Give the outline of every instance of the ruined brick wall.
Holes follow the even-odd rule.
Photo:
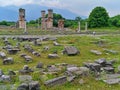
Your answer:
[[[58,22],[58,26],[59,30],[63,30],[64,28],[64,20],[62,19],[61,18]]]

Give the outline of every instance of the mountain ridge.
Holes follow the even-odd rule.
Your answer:
[[[0,7],[0,21],[6,20],[7,21],[17,21],[18,19],[18,9],[20,8],[24,8],[26,11],[26,19],[27,21],[39,19],[37,18],[41,17],[41,10],[45,10],[47,14],[47,10],[51,7],[47,7],[33,4],[28,4],[30,5],[25,5],[21,6],[17,7],[19,6],[12,6]],[[55,8],[52,7],[51,9],[53,9],[53,12],[56,13],[61,14],[64,18],[69,19],[75,19],[75,17],[80,16],[68,10]],[[81,16],[79,17],[85,18],[85,16]]]

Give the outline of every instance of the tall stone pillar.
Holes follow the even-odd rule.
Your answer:
[[[46,25],[45,18],[46,15],[44,10],[42,10],[41,13],[41,29],[46,29]]]
[[[53,10],[52,9],[48,9],[48,18],[53,18]]]
[[[47,29],[52,29],[53,27],[53,10],[52,9],[48,9],[48,14],[47,25]]]
[[[25,9],[20,8],[19,11],[19,19],[18,24],[19,28],[26,28],[26,24],[25,13]]]

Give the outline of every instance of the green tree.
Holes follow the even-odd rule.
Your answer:
[[[99,27],[103,27],[108,26],[109,15],[108,14],[105,8],[103,7],[97,7],[93,9],[89,16],[88,23],[89,23],[89,27],[92,28]]]
[[[2,21],[1,20],[0,25],[4,25],[8,26],[7,21]]]
[[[36,24],[36,21],[35,20],[31,20],[30,22],[29,20],[29,24]]]
[[[116,16],[110,18],[109,21],[110,26],[113,26],[120,27],[120,15],[116,15]]]
[[[118,27],[120,27],[120,21],[119,19],[116,25]]]
[[[76,21],[81,21],[82,19],[82,18],[78,16],[78,17],[75,18]]]

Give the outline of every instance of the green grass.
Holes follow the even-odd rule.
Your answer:
[[[88,30],[99,32],[120,32],[120,28],[118,27],[102,27],[100,28],[91,28],[89,29],[88,27]]]
[[[70,29],[66,31],[65,30],[61,31],[57,30],[43,30],[36,28],[27,28],[28,35],[54,35],[58,34],[56,35],[63,34],[67,35],[66,34],[68,35],[70,34],[74,34],[77,32],[74,30]],[[88,28],[88,31],[91,32],[96,31],[94,32],[103,33],[104,32],[109,34],[116,33],[120,33],[120,29],[116,27],[104,27],[102,28]],[[24,29],[12,29],[8,28],[10,29],[0,29],[0,35],[24,35]],[[81,32],[87,32],[83,29],[81,29]]]
[[[92,62],[97,59],[101,58],[105,58],[109,60],[114,59],[118,60],[117,64],[115,64],[115,68],[116,67],[119,65],[120,65],[120,35],[107,35],[105,36],[70,36],[58,37],[58,39],[57,41],[62,45],[60,46],[53,46],[53,42],[51,41],[44,41],[42,42],[42,46],[32,46],[32,44],[31,42],[27,42],[21,43],[21,51],[15,55],[11,55],[7,54],[7,56],[14,57],[15,63],[12,65],[3,65],[2,63],[2,59],[0,59],[0,69],[2,69],[7,75],[7,71],[11,69],[16,71],[22,69],[24,65],[28,65],[32,68],[36,70],[35,67],[36,66],[38,62],[42,62],[44,65],[45,68],[47,64],[48,65],[62,63],[75,64],[79,66],[83,66],[83,62]],[[71,83],[67,83],[62,85],[49,88],[48,88],[43,85],[43,81],[45,81],[40,79],[42,75],[38,72],[31,74],[33,76],[33,80],[37,80],[40,81],[41,86],[41,90],[120,90],[120,85],[108,85],[104,83],[101,81],[96,81],[92,76],[83,78],[83,79],[85,82],[85,84],[81,85],[78,82],[81,78],[76,79],[75,81]],[[61,53],[64,48],[64,46],[72,46],[70,45],[77,47],[80,51],[80,55],[75,56],[71,56],[63,55]],[[41,57],[37,57],[28,52],[23,49],[23,45],[26,43],[30,43],[33,48],[37,51],[41,52]],[[20,57],[21,52],[22,53],[26,53],[34,58],[32,63],[25,63],[23,58]],[[57,50],[60,57],[61,58],[55,59],[48,59],[47,56],[48,54],[54,52],[52,51]],[[105,55],[104,48],[110,49],[114,50],[119,51],[119,54],[116,55],[110,54]],[[99,51],[103,52],[103,54],[99,56],[95,55],[91,53],[90,52],[91,49],[99,50]],[[93,42],[99,41],[100,40],[104,40],[105,42],[105,46],[100,47],[96,44],[92,43]],[[50,50],[46,52],[42,53],[43,47],[45,46],[49,46],[50,48]],[[45,80],[47,80],[58,76],[55,75],[51,76],[52,75],[47,75]],[[8,39],[14,45],[16,45],[17,40]],[[3,41],[4,40],[0,39],[0,46],[4,46]],[[19,84],[18,79],[16,78],[14,83]],[[7,53],[6,50],[0,49],[6,53]],[[60,74],[62,74],[61,71]]]
[[[56,30],[43,30],[35,28],[31,29],[27,29],[27,34],[30,35],[50,35],[48,34],[53,35],[61,33],[63,34],[75,32],[73,31],[75,30],[71,31],[60,31],[60,32]],[[24,29],[0,29],[0,35],[24,35]]]

